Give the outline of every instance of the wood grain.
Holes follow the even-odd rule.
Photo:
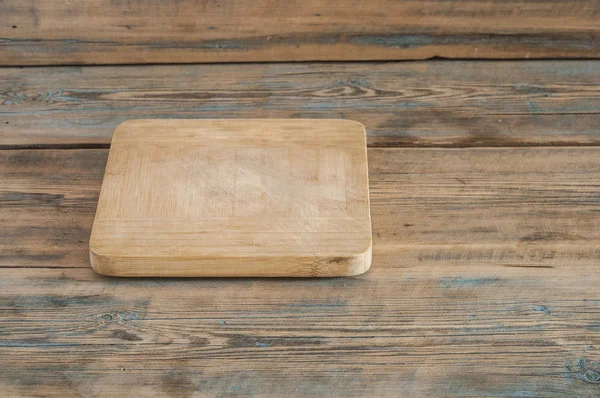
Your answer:
[[[600,157],[598,148],[558,148],[394,149],[370,149],[368,153],[375,264],[379,267],[395,267],[416,264],[457,267],[489,263],[506,267],[507,271],[514,267],[553,267],[568,264],[575,270],[596,265],[600,255],[597,244],[600,237],[597,218],[600,183]],[[3,205],[0,209],[3,228],[0,263],[1,267],[88,267],[87,246],[108,150],[44,150],[0,151]]]
[[[3,396],[127,396],[133,389],[145,396],[453,396],[596,397],[600,392],[599,262],[600,148],[582,147],[599,145],[598,61],[522,62],[410,62],[406,63],[228,65],[61,68],[0,68],[0,147],[13,150],[0,151],[0,386]],[[98,276],[88,266],[88,242],[109,150],[71,148],[108,146],[113,128],[123,120],[141,117],[312,117],[356,119],[366,124],[370,146],[479,147],[462,149],[374,148],[368,149],[373,229],[373,268],[363,276],[322,280],[261,279],[117,279]],[[58,147],[70,150],[39,150],[35,148]]]
[[[139,118],[336,118],[357,120],[366,126],[369,146],[435,147],[600,145],[600,61],[521,62],[511,61],[439,61],[400,63],[335,63],[216,65],[201,65],[106,67],[0,68],[0,148],[108,146],[114,128],[125,120]]]
[[[434,57],[457,58],[507,58],[598,57],[600,53],[600,27],[597,0],[573,0],[558,2],[550,0],[495,2],[483,0],[379,1],[375,3],[356,0],[329,2],[321,0],[296,1],[264,0],[212,1],[206,2],[144,0],[93,0],[74,2],[3,0],[0,4],[1,65],[117,64],[329,60],[378,60],[425,59]]]
[[[472,396],[597,397],[600,362],[598,322],[600,303],[596,294],[599,278],[593,267],[576,273],[566,264],[551,269],[505,268],[488,262],[460,267],[422,265],[388,268],[375,267],[357,278],[325,279],[230,280],[116,279],[95,275],[91,269],[1,269],[0,307],[2,321],[0,385],[4,394],[26,396],[125,396],[133,384],[140,395],[163,396],[225,395],[282,396]]]
[[[88,242],[108,154],[108,150],[87,150],[61,151],[29,150],[27,151],[0,151],[0,260],[4,266],[17,267],[32,266],[57,267],[80,267],[84,264],[89,265]]]
[[[140,394],[160,396],[227,395],[283,396],[296,395],[360,396],[470,396],[595,397],[600,389],[599,272],[600,148],[369,149],[373,231],[373,267],[368,273],[354,278],[300,279],[115,279],[94,274],[87,261],[87,244],[108,151],[104,149],[0,151],[0,253],[0,364],[0,387],[7,396],[123,396],[136,384]]]
[[[97,272],[104,275],[136,277],[167,276],[191,277],[206,276],[319,277],[350,276],[366,272],[370,268],[372,244],[365,128],[359,123],[347,120],[283,119],[197,119],[187,120],[146,119],[128,121],[118,126],[113,137],[89,245],[91,266]]]

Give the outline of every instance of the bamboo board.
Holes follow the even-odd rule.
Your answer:
[[[360,123],[340,120],[315,120],[255,119],[251,120],[135,120],[121,124],[114,134],[90,242],[90,256],[93,269],[104,275],[125,276],[346,276],[364,273],[371,265],[371,233],[365,129]]]

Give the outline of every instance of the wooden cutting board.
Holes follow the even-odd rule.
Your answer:
[[[360,123],[344,120],[274,119],[222,120],[132,120],[119,125],[114,133],[90,242],[90,258],[93,269],[100,274],[118,276],[297,276],[302,277],[355,275],[365,272],[371,265],[371,231],[365,129]]]

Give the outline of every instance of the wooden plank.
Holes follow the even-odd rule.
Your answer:
[[[118,1],[110,0],[93,0],[60,4],[52,0],[36,0],[32,2],[5,0],[0,3],[0,13],[3,19],[0,29],[0,65],[165,63],[330,60],[376,60],[425,59],[433,57],[458,58],[507,58],[600,57],[600,27],[597,0],[573,0],[558,2],[552,0],[496,2],[484,0],[463,0],[450,2],[443,0],[379,1],[375,4],[358,0],[331,2],[320,0],[296,1],[266,0],[250,0],[202,2],[141,0]]]
[[[190,396],[199,395],[306,396],[467,396],[596,397],[599,390],[600,350],[598,283],[597,263],[584,268],[573,267],[567,260],[551,268],[507,268],[491,261],[471,262],[457,266],[447,263],[405,261],[397,254],[394,266],[378,267],[378,261],[389,262],[395,255],[380,251],[370,272],[354,278],[312,279],[118,279],[99,276],[90,269],[0,269],[0,365],[0,387],[5,395],[34,396],[85,395],[120,396],[133,385],[144,395]]]
[[[0,252],[0,262],[7,266],[17,266],[80,267],[88,264],[89,258],[87,247],[107,158],[108,150],[56,151],[46,150],[30,150],[26,151],[0,151]]]
[[[600,61],[514,62],[483,61],[478,62],[440,61],[401,63],[339,63],[212,65],[182,65],[172,66],[0,68],[0,148],[48,146],[65,147],[108,144],[114,128],[125,120],[139,118],[343,118],[356,120],[366,125],[369,146],[443,147],[561,145],[599,145],[600,137]]]
[[[129,121],[118,126],[113,137],[89,244],[91,267],[102,275],[137,277],[334,277],[358,275],[367,271],[371,264],[372,241],[365,127],[359,123],[347,120],[279,119],[194,119],[190,120],[145,119]]]
[[[373,238],[373,265],[379,267],[394,267],[420,264],[433,267],[478,265],[487,263],[506,267],[507,273],[514,267],[549,268],[568,265],[573,272],[593,269],[600,259],[600,223],[598,219],[600,184],[600,148],[538,148],[406,149],[372,149],[368,150]],[[0,210],[0,267],[88,267],[88,241],[106,160],[107,149],[92,150],[46,150],[0,151],[0,188],[2,203]]]

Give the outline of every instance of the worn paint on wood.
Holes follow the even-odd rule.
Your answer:
[[[443,147],[497,146],[600,145],[600,61],[571,61],[549,62],[439,61],[435,62],[395,63],[285,64],[209,65],[110,67],[0,68],[0,147],[54,147],[65,148],[109,144],[114,128],[124,120],[140,118],[333,118],[358,120],[366,126],[369,146]]]
[[[598,57],[600,53],[600,25],[598,21],[598,4],[596,0],[574,0],[558,2],[550,0],[497,2],[481,0],[379,1],[375,4],[359,0],[330,1],[316,0],[292,1],[270,0],[207,1],[203,2],[144,0],[90,0],[83,2],[58,2],[51,0],[5,0],[0,3],[0,44],[0,65],[169,63],[259,61],[427,59],[434,57],[457,58],[503,58]]]

